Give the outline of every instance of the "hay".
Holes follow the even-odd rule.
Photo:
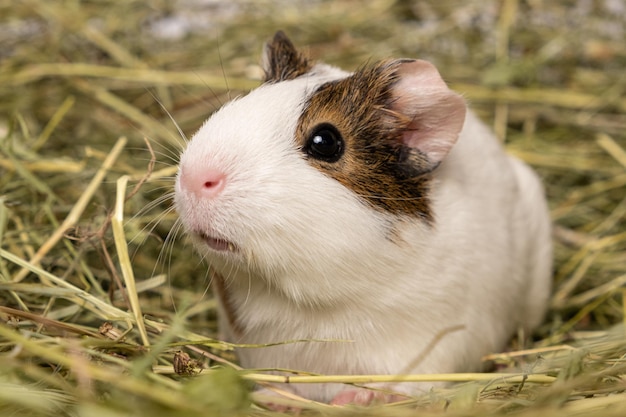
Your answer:
[[[522,334],[512,342],[509,351],[486,356],[501,372],[474,374],[391,376],[344,376],[296,375],[289,383],[340,381],[353,384],[407,380],[455,381],[460,383],[401,403],[360,410],[332,407],[292,396],[280,401],[321,415],[419,415],[620,416],[626,413],[625,355],[626,351],[626,112],[624,67],[626,63],[626,5],[625,1],[587,2],[450,1],[428,2],[375,1],[267,2],[148,2],[84,2],[29,0],[0,3],[0,394],[0,415],[66,416],[89,415],[116,416],[274,415],[262,409],[264,393],[250,393],[250,382],[265,384],[283,380],[258,370],[240,370],[233,362],[233,345],[214,339],[217,317],[204,268],[180,233],[171,233],[175,218],[169,196],[183,132],[190,136],[213,110],[233,96],[258,84],[261,42],[281,27],[313,57],[351,69],[364,61],[393,56],[421,57],[435,62],[452,86],[467,97],[476,111],[492,125],[509,150],[534,166],[544,179],[555,224],[555,290],[548,318],[531,343]]]

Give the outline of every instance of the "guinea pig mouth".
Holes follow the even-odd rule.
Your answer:
[[[212,237],[203,233],[198,233],[198,235],[207,246],[212,249],[219,252],[236,252],[237,250],[236,246],[233,243],[226,240]]]

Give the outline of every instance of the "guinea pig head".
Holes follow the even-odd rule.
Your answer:
[[[243,269],[293,298],[317,299],[325,285],[339,291],[355,285],[359,268],[386,268],[394,263],[393,250],[400,250],[391,229],[397,221],[417,222],[426,229],[437,226],[429,197],[432,174],[454,145],[463,126],[466,108],[462,98],[447,88],[436,69],[428,62],[416,60],[387,60],[362,67],[352,74],[324,64],[314,64],[297,51],[281,31],[266,47],[264,56],[265,82],[246,96],[233,100],[212,115],[192,138],[181,157],[175,192],[175,204],[185,228],[195,239],[199,251],[226,276],[235,269]],[[339,275],[355,279],[337,283]]]

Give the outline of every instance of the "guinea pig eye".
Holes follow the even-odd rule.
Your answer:
[[[344,151],[344,144],[342,136],[336,128],[329,124],[322,124],[313,129],[310,135],[305,148],[306,151],[311,157],[328,162],[335,162],[340,159]]]

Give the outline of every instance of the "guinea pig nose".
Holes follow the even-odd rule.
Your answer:
[[[218,170],[212,169],[203,169],[195,170],[183,169],[181,173],[180,180],[181,187],[186,190],[193,193],[202,198],[214,198],[221,193],[225,186],[226,181],[226,177],[224,173]]]

